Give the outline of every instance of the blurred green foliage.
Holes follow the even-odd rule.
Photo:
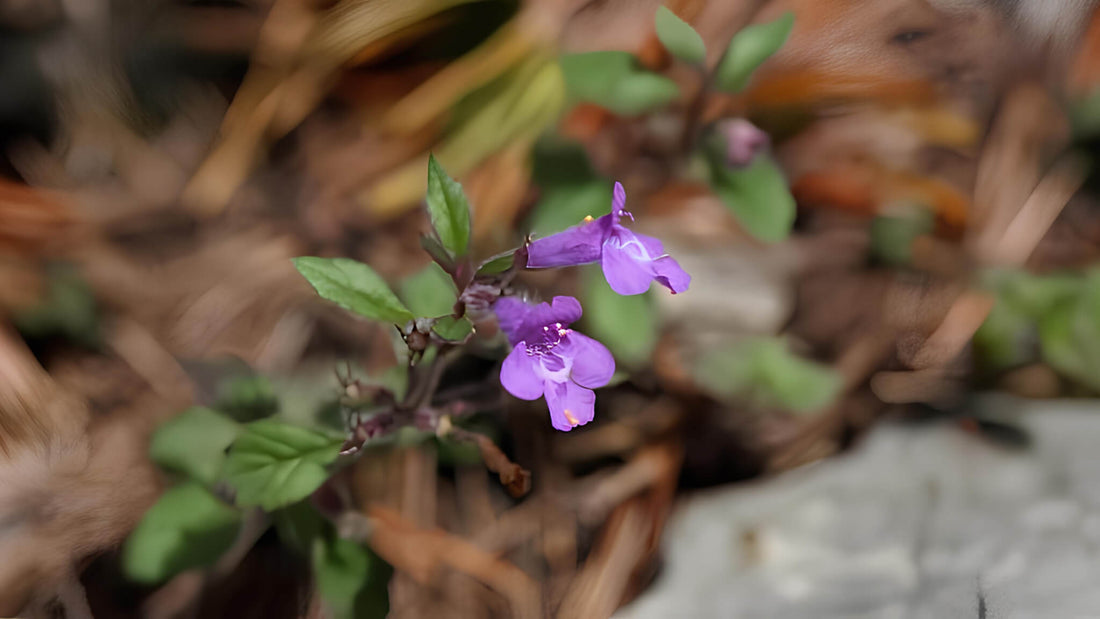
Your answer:
[[[755,70],[782,47],[793,29],[794,23],[794,13],[788,12],[773,22],[751,25],[743,29],[732,38],[716,71],[716,86],[721,90],[727,92],[739,92],[747,86]]]
[[[833,402],[840,393],[843,382],[839,374],[831,367],[807,360],[793,353],[783,338],[760,338],[747,341],[706,354],[696,366],[696,377],[701,387],[720,398],[735,400],[746,400],[757,406],[801,413],[817,412]]]
[[[681,19],[665,6],[660,6],[657,11],[655,17],[655,27],[658,38],[670,54],[684,61],[694,63],[702,63],[705,59],[706,51],[703,39],[690,25]]]
[[[18,312],[13,317],[14,326],[28,339],[41,339],[51,337],[61,337],[88,347],[96,347],[100,344],[99,319],[95,299],[91,289],[72,265],[57,263],[46,268],[47,286],[44,296],[38,304]]]
[[[336,619],[383,619],[389,613],[388,584],[393,569],[362,544],[341,538],[329,527],[313,540],[311,557],[313,569],[321,595]]]
[[[569,98],[576,102],[593,103],[623,116],[634,116],[658,109],[677,99],[681,93],[677,84],[668,78],[642,69],[632,54],[620,51],[600,51],[561,56],[560,62]]]
[[[267,377],[255,374],[231,377],[220,383],[214,408],[227,414],[236,421],[245,422],[253,421],[274,415],[279,409],[279,401],[272,384]]]
[[[586,152],[579,144],[558,138],[546,137],[536,144],[533,156],[533,180],[539,188],[541,196],[526,224],[530,232],[538,236],[547,236],[581,223],[587,216],[598,217],[610,212],[612,196],[612,183],[598,175],[589,162]]]
[[[975,335],[974,343],[979,362],[986,371],[995,372],[1041,359],[1067,378],[1094,391],[1100,391],[1100,270],[1081,274],[1067,273],[1037,275],[1016,271],[996,271],[985,274],[985,285],[997,295],[996,305]]]
[[[727,167],[724,163],[724,154],[711,156],[711,187],[741,225],[748,233],[765,242],[781,241],[790,235],[796,217],[796,204],[788,188],[787,182],[780,168],[770,156],[758,155],[749,166],[740,169]]]
[[[150,448],[150,458],[161,467],[181,473],[208,486],[212,486],[220,476],[226,457],[226,451],[241,431],[241,425],[224,415],[208,408],[193,407],[160,426],[153,435]]]
[[[896,266],[908,265],[912,258],[912,244],[918,237],[932,232],[935,222],[934,212],[927,208],[914,205],[896,209],[890,213],[878,216],[871,222],[870,234],[871,252],[873,256],[888,264]]]
[[[125,543],[122,555],[123,568],[128,577],[137,582],[150,583],[161,582],[185,570],[211,564],[231,546],[237,535],[241,522],[240,511],[222,502],[199,483],[187,482],[167,490],[145,515]]]
[[[585,311],[582,319],[586,332],[607,346],[620,364],[628,369],[638,369],[648,365],[658,341],[658,317],[651,291],[640,295],[624,296],[614,292],[607,283],[599,264],[585,266],[582,272],[581,288]]]

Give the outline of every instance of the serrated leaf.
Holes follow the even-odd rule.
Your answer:
[[[586,333],[604,344],[622,365],[632,368],[644,367],[649,362],[657,343],[658,335],[658,321],[655,307],[650,293],[628,296],[619,295],[608,286],[599,264],[583,268],[582,287],[585,312],[583,317]]]
[[[384,619],[389,612],[388,584],[393,569],[367,548],[357,543],[328,534],[315,539],[312,556],[313,569],[321,596],[336,619]]]
[[[451,313],[457,298],[457,293],[453,280],[438,264],[431,263],[423,269],[401,281],[399,287],[400,297],[415,316],[424,317],[438,316]]]
[[[670,79],[638,68],[633,55],[626,52],[611,51],[564,55],[560,61],[568,92],[575,100],[594,103],[621,115],[636,115],[658,108],[671,102],[679,96],[679,87]]]
[[[840,393],[842,379],[833,369],[802,358],[792,353],[783,341],[778,339],[750,340],[735,346],[715,351],[703,357],[696,369],[697,379],[702,387],[718,397],[730,399],[747,399],[762,406],[779,408],[795,412],[810,412],[819,410],[833,401]]]
[[[245,425],[245,430],[232,445],[224,468],[224,479],[237,491],[236,502],[242,506],[258,505],[269,511],[298,501],[309,495],[325,481],[329,474],[326,467],[338,457],[342,439],[304,428],[269,419]]]
[[[750,25],[739,32],[731,39],[726,52],[715,74],[716,87],[725,92],[739,92],[747,86],[754,71],[765,61],[780,49],[789,36],[794,24],[794,13],[788,12],[776,20],[768,23]]]
[[[703,62],[706,53],[704,41],[699,34],[687,23],[681,19],[665,6],[660,6],[657,11],[655,17],[655,24],[657,36],[666,49],[673,55],[688,62],[699,63]]]
[[[787,182],[778,166],[769,156],[759,156],[745,169],[731,169],[715,164],[712,176],[712,187],[720,199],[731,211],[745,230],[760,240],[774,242],[785,239],[791,232],[796,214],[796,204],[788,188]]]
[[[241,519],[240,512],[223,503],[198,483],[188,482],[168,490],[146,513],[125,543],[122,553],[123,570],[130,579],[143,583],[155,583],[163,581],[185,570],[213,564],[233,543],[239,531]]]
[[[150,447],[150,458],[164,468],[182,473],[206,485],[213,485],[220,473],[226,457],[226,450],[233,442],[241,430],[240,424],[218,412],[207,408],[193,407],[160,426],[153,435]]]
[[[460,184],[447,175],[434,156],[429,155],[428,176],[426,200],[431,222],[442,245],[455,257],[466,255],[470,235],[471,221],[470,206]]]
[[[455,319],[452,315],[438,318],[432,330],[442,338],[449,341],[456,342],[464,340],[467,336],[473,332],[473,324],[465,317]]]
[[[403,325],[414,317],[390,289],[383,279],[370,267],[353,259],[343,258],[298,257],[293,259],[294,266],[310,283],[320,296],[364,317]]]

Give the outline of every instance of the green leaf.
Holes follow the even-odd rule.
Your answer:
[[[751,25],[743,29],[732,38],[724,56],[716,72],[716,85],[720,90],[728,92],[739,92],[747,86],[754,71],[765,61],[779,50],[786,41],[794,25],[794,13],[788,12],[775,21],[767,23]]]
[[[655,18],[656,33],[660,41],[671,54],[687,62],[700,63],[704,61],[706,52],[703,40],[699,34],[687,23],[681,19],[665,6],[660,6],[657,11]]]
[[[1100,272],[1094,272],[1088,276],[1083,289],[1077,297],[1057,305],[1039,320],[1039,333],[1043,358],[1054,368],[1064,375],[1096,391],[1100,391],[1100,324]]]
[[[342,440],[312,430],[267,419],[248,424],[230,449],[224,469],[224,478],[237,491],[236,502],[242,506],[258,505],[269,511],[298,501],[308,496],[326,480],[329,474],[326,467],[338,457]]]
[[[583,322],[587,333],[606,345],[620,363],[631,368],[638,368],[647,365],[656,346],[658,337],[658,318],[650,293],[628,296],[619,295],[609,287],[598,264],[583,268],[582,285],[585,311]]]
[[[314,540],[323,534],[327,524],[324,518],[308,500],[303,500],[280,509],[272,513],[272,520],[279,538],[283,543],[306,556],[311,556]]]
[[[495,275],[503,273],[513,267],[515,260],[515,250],[508,251],[494,256],[484,261],[477,269],[477,275]]]
[[[457,299],[457,291],[451,278],[437,263],[431,263],[422,270],[406,278],[400,283],[399,292],[401,298],[414,315],[422,317],[429,317],[450,314]]]
[[[143,583],[158,583],[188,569],[211,565],[232,545],[240,529],[241,516],[238,511],[223,503],[198,483],[190,482],[169,489],[147,512],[125,543],[122,554],[123,570],[130,579]]]
[[[1003,370],[1029,361],[1032,356],[1028,350],[1027,341],[1035,330],[1034,322],[1003,299],[999,299],[983,323],[975,333],[973,338],[975,351],[984,368],[993,371]]]
[[[312,560],[315,577],[322,597],[336,619],[383,619],[389,612],[388,585],[393,569],[371,551],[358,543],[342,539],[330,534],[316,539],[313,547]]]
[[[411,312],[404,306],[378,274],[368,266],[352,259],[342,258],[301,257],[292,259],[295,267],[310,283],[320,296],[362,316],[380,321],[403,324],[414,318]]]
[[[676,83],[665,77],[649,72],[638,72],[627,75],[616,84],[616,106],[610,109],[620,114],[628,116],[635,116],[665,106],[678,98],[680,93],[679,88]]]
[[[745,342],[736,346],[719,350],[706,355],[698,365],[696,374],[701,386],[719,397],[730,399],[746,398],[761,406],[776,407],[795,412],[811,412],[819,410],[834,401],[842,387],[842,379],[833,369],[804,359],[792,353],[782,339],[761,339]]]
[[[1079,274],[1057,274],[1035,275],[1021,271],[1004,273],[1005,278],[1000,288],[1000,296],[1017,311],[1036,320],[1044,316],[1058,306],[1079,298],[1089,281]]]
[[[443,246],[455,256],[462,256],[466,254],[470,235],[471,221],[470,206],[460,184],[447,175],[434,156],[430,154],[428,168],[428,176],[426,200],[431,222]]]
[[[221,413],[203,407],[193,407],[160,426],[153,435],[150,448],[150,458],[164,468],[180,472],[209,486],[217,480],[226,457],[226,451],[242,429],[239,424]]]
[[[473,332],[473,325],[470,320],[464,317],[455,319],[452,315],[438,318],[432,330],[442,338],[454,342],[458,342],[464,340],[467,336]]]
[[[568,92],[575,100],[594,103],[621,115],[637,115],[666,105],[679,96],[679,87],[671,80],[662,76],[642,70],[636,66],[634,55],[616,50],[565,55],[560,60]]]
[[[773,242],[784,240],[790,233],[796,216],[796,205],[782,172],[770,157],[760,155],[745,169],[729,169],[717,163],[713,167],[712,188],[741,224],[751,234],[762,241]]]

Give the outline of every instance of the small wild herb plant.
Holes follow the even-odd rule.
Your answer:
[[[552,428],[565,432],[594,421],[596,389],[608,385],[616,371],[616,357],[632,368],[647,360],[654,344],[652,311],[645,298],[654,282],[674,294],[687,291],[692,279],[657,239],[634,231],[623,185],[598,178],[583,161],[579,174],[558,174],[553,157],[536,164],[536,180],[545,196],[529,236],[516,249],[479,261],[471,244],[471,208],[462,189],[432,156],[428,164],[426,206],[432,228],[420,243],[436,266],[402,285],[398,295],[370,266],[347,258],[299,257],[293,264],[320,296],[363,318],[392,325],[404,359],[387,380],[361,381],[343,376],[340,403],[345,432],[299,425],[272,415],[280,405],[262,379],[238,380],[214,408],[191,408],[160,428],[152,441],[151,457],[178,480],[149,511],[124,547],[124,567],[133,580],[156,584],[188,569],[210,566],[247,547],[272,525],[282,541],[308,559],[329,613],[337,617],[381,617],[387,613],[389,566],[361,543],[341,537],[318,492],[335,471],[360,457],[367,447],[389,443],[406,431],[485,444],[485,439],[455,424],[478,408],[460,397],[443,397],[438,388],[447,365],[471,346],[500,353],[500,386],[517,399],[544,401]],[[790,231],[795,209],[780,171],[763,150],[768,138],[744,120],[700,128],[698,101],[685,118],[685,161],[703,158],[711,185],[747,230],[765,241],[783,239]],[[630,117],[667,108],[680,93],[676,83],[637,67],[634,57],[622,51],[562,56],[560,62],[570,96]],[[747,28],[733,38],[717,67],[706,71],[704,42],[692,28],[662,7],[656,17],[657,35],[673,56],[698,68],[704,84],[698,97],[714,91],[738,92],[746,86],[754,70],[783,44],[792,27],[792,16]],[[611,347],[574,329],[584,312],[578,299],[561,295],[539,303],[513,281],[520,271],[587,265],[581,287],[592,314],[584,323]],[[742,383],[763,383],[800,367],[783,346],[762,345],[713,366],[733,368]],[[550,225],[580,208],[588,210],[573,227]]]

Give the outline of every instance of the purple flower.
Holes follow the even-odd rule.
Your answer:
[[[726,163],[733,168],[743,168],[749,166],[759,154],[768,148],[770,141],[768,134],[760,130],[748,120],[738,118],[724,121],[719,126],[720,132],[724,135],[726,142]]]
[[[593,420],[595,396],[593,389],[606,385],[615,371],[615,362],[609,351],[600,343],[567,327],[581,317],[582,310],[578,301],[571,297],[557,295],[550,304],[529,305],[513,297],[503,297],[493,305],[501,326],[513,348],[503,363],[500,375],[501,383],[510,394],[525,400],[534,400],[545,395],[553,427],[563,432]]]
[[[614,291],[623,295],[633,295],[646,292],[654,280],[676,293],[687,291],[691,278],[675,260],[666,253],[661,242],[654,238],[633,232],[620,224],[620,218],[627,215],[633,222],[633,216],[625,210],[625,192],[621,184],[616,181],[611,212],[597,219],[586,218],[584,223],[548,237],[531,242],[528,246],[527,268],[543,268],[569,266],[600,261],[607,282]]]

